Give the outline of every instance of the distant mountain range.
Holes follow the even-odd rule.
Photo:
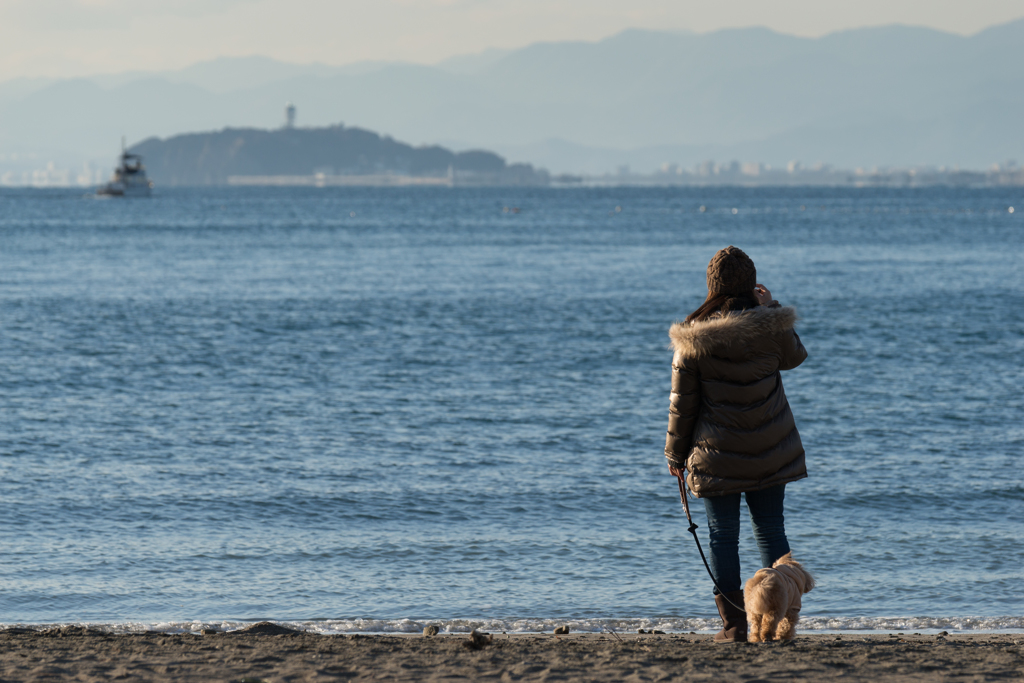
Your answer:
[[[339,125],[321,128],[287,128],[275,130],[245,129],[225,129],[217,132],[182,134],[165,140],[151,138],[133,147],[131,151],[143,156],[149,177],[160,186],[224,185],[234,177],[273,176],[403,176],[423,178],[447,178],[463,184],[486,185],[547,185],[548,175],[525,164],[508,165],[501,156],[488,151],[474,150],[456,153],[439,146],[415,147],[369,131]]]
[[[374,62],[343,67],[286,64],[260,57],[215,60],[175,72],[127,74],[61,81],[19,80],[0,84],[0,168],[27,159],[89,160],[111,162],[122,133],[132,140],[233,127],[277,128],[283,121],[283,104],[294,101],[302,126],[351,125],[384,132],[416,144],[444,144],[455,149],[486,148],[560,172],[603,172],[625,163],[644,173],[666,162],[689,166],[705,159],[755,161],[781,165],[793,160],[849,166],[941,164],[980,168],[1009,159],[1024,158],[1024,19],[963,37],[923,28],[896,26],[850,30],[815,39],[782,35],[760,27],[701,34],[629,30],[599,42],[546,43],[455,58],[434,66]]]

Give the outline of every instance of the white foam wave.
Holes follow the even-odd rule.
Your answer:
[[[574,632],[599,632],[634,633],[639,629],[680,633],[717,631],[720,627],[719,619],[666,617],[661,618],[563,618],[477,619],[371,619],[271,620],[276,624],[297,630],[326,635],[345,634],[384,634],[419,633],[428,625],[437,625],[442,633],[467,633],[475,629],[499,633],[531,633],[550,632],[557,626],[568,626]],[[981,632],[1024,632],[1024,617],[822,617],[808,616],[801,619],[801,633],[848,631],[866,632],[935,632],[943,630],[962,633]],[[232,631],[250,626],[254,621],[224,620],[93,623],[89,622],[70,622],[39,624],[14,623],[0,624],[0,629],[23,628],[38,630],[63,626],[85,626],[112,633],[160,632],[165,633],[198,633],[203,630]]]

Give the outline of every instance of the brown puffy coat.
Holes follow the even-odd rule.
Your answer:
[[[687,486],[698,497],[709,497],[763,489],[806,477],[804,450],[782,384],[780,371],[794,368],[805,360],[807,353],[794,329],[796,309],[775,306],[730,313],[692,324],[676,323],[669,329],[674,353],[670,412],[665,452],[671,466],[687,469]]]

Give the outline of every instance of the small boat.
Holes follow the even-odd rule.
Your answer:
[[[150,197],[153,184],[146,175],[141,156],[127,152],[122,139],[122,151],[119,164],[110,181],[97,189],[96,194],[100,196],[129,197]]]

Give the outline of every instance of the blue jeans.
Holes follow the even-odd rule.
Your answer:
[[[755,539],[758,547],[762,566],[769,567],[790,550],[784,527],[784,505],[785,483],[768,489],[715,497],[703,498],[708,520],[710,543],[710,565],[712,573],[724,592],[732,592],[742,588],[739,554],[738,550],[740,526],[740,497],[745,494]],[[714,594],[720,593],[716,587]]]

